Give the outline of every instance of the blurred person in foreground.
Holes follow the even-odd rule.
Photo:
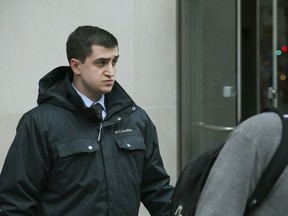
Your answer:
[[[244,121],[235,128],[228,137],[224,146],[211,169],[207,180],[200,197],[195,216],[243,216],[245,211],[246,204],[248,199],[254,191],[259,180],[278,147],[282,136],[282,122],[278,114],[273,112],[265,112],[251,117]],[[251,216],[288,216],[288,207],[287,203],[288,195],[288,165],[286,167],[267,196],[252,212]]]

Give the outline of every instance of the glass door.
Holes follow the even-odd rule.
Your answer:
[[[192,158],[205,151],[223,142],[228,134],[237,123],[239,102],[238,88],[238,74],[237,61],[239,61],[237,51],[238,41],[237,28],[238,24],[237,13],[237,0],[181,0],[179,6],[180,10],[179,35],[180,46],[179,57],[179,65],[180,75],[179,79],[180,93],[179,97],[180,101],[180,141],[181,145],[180,150],[180,169]]]
[[[260,109],[267,106],[273,106],[283,110],[288,108],[288,95],[287,83],[288,79],[287,75],[288,69],[288,0],[259,0],[258,9],[259,42],[259,83],[259,103]]]
[[[288,0],[180,0],[179,7],[179,93],[179,159],[179,169],[182,169],[185,164],[194,157],[224,141],[229,133],[237,124],[255,114],[259,113],[264,107],[273,106],[283,110],[288,110]]]

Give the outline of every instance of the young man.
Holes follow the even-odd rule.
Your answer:
[[[69,216],[116,215],[137,216],[141,200],[151,215],[169,215],[170,203],[173,188],[169,183],[170,179],[163,166],[159,150],[156,128],[146,113],[138,106],[115,80],[116,66],[119,56],[118,42],[112,34],[100,28],[91,26],[80,26],[69,36],[66,46],[67,55],[70,67],[59,67],[53,70],[40,80],[39,85],[38,106],[30,111],[23,115],[18,125],[16,135],[7,155],[0,178],[0,215],[37,215]],[[97,115],[98,108],[94,110],[94,104],[100,104],[100,116]]]
[[[246,202],[253,192],[262,174],[275,152],[280,142],[282,134],[282,121],[276,113],[268,112],[256,115],[243,122],[232,132],[215,162],[211,170],[206,183],[200,197],[196,212],[196,216],[243,216],[245,210]],[[288,167],[286,167],[276,183],[263,202],[252,211],[252,216],[283,216],[287,215],[288,209],[287,203],[288,195]]]

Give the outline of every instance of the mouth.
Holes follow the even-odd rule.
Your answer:
[[[106,85],[113,85],[114,84],[114,80],[110,79],[111,80],[107,80],[103,81]]]

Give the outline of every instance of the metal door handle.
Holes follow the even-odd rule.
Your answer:
[[[206,124],[203,122],[197,122],[195,125],[195,126],[207,129],[219,131],[228,131],[228,132],[233,130],[235,128],[233,127],[228,127],[222,126],[212,125]]]

